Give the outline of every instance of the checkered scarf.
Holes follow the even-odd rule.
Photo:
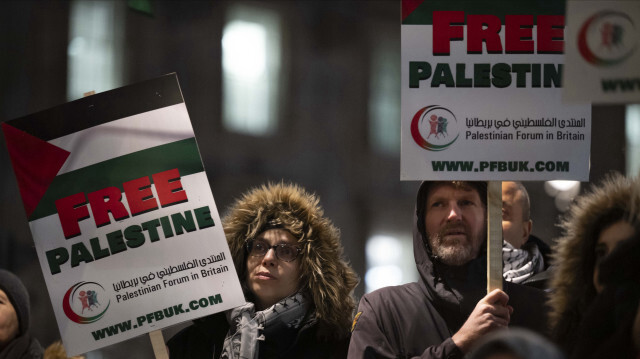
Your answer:
[[[516,283],[520,283],[544,269],[543,257],[538,248],[534,243],[525,243],[520,250],[515,248],[509,243],[503,240],[503,246],[502,250],[503,256],[503,277],[508,281]]]
[[[274,340],[283,338],[278,338],[279,328],[299,328],[307,311],[308,304],[300,292],[286,298],[272,306],[262,311],[255,312],[254,303],[248,302],[244,305],[227,311],[227,318],[230,324],[230,328],[224,341],[221,359],[257,359],[259,355],[259,341],[264,341],[267,335]]]

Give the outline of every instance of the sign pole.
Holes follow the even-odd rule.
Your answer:
[[[169,357],[166,346],[164,341],[163,335],[161,330],[156,330],[149,333],[149,335],[152,345],[153,349],[156,359],[169,359]],[[83,96],[84,97],[90,96],[95,94],[95,91],[92,90],[84,93]]]
[[[502,236],[502,181],[488,181],[487,196],[487,215],[488,219],[487,228],[487,294],[495,289],[502,289],[502,245],[503,241]]]
[[[163,335],[161,330],[156,330],[149,333],[149,335],[152,345],[155,356],[156,359],[169,359],[169,357],[166,346],[164,340]]]

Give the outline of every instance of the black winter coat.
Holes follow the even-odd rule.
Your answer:
[[[224,311],[195,321],[194,324],[184,329],[171,338],[168,343],[170,359],[204,359],[219,358],[221,354],[223,343],[229,327]],[[308,358],[312,359],[333,358],[337,359],[346,358],[349,342],[348,337],[338,341],[320,341],[317,337],[317,322],[311,321],[303,325],[292,345],[287,344],[283,349],[282,344],[276,339],[266,338],[265,342],[260,342],[259,353],[259,358],[277,358],[281,359]]]
[[[39,342],[28,334],[23,335],[13,339],[4,349],[0,351],[0,359],[42,359],[44,350]]]

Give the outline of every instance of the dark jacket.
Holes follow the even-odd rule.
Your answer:
[[[475,307],[476,303],[486,295],[486,252],[482,250],[478,257],[465,265],[458,267],[446,266],[436,261],[431,257],[424,233],[423,224],[419,228],[418,218],[425,219],[417,213],[424,213],[424,195],[420,195],[420,190],[414,217],[414,233],[413,237],[414,255],[420,278],[419,282],[384,288],[365,295],[361,299],[354,323],[348,358],[462,358],[463,354],[451,338],[462,326]],[[544,292],[537,289],[511,283],[504,282],[504,290],[509,296],[509,304],[515,308],[509,325],[524,327],[543,334],[546,330],[546,307],[544,307]]]
[[[0,359],[42,359],[44,350],[39,342],[34,338],[27,334],[25,334],[12,340],[0,353]]]
[[[528,243],[532,243],[535,244],[542,255],[544,263],[544,268],[545,270],[549,268],[551,260],[551,247],[541,239],[534,235],[530,235],[527,241]]]
[[[218,313],[207,317],[195,320],[193,325],[182,330],[168,341],[170,359],[208,359],[220,357],[225,337],[229,328],[225,313]],[[339,341],[328,340],[323,342],[317,338],[317,321],[309,320],[298,332],[293,343],[284,343],[275,338],[268,338],[259,345],[259,358],[319,358],[346,358],[349,341],[348,336]]]
[[[520,284],[527,286],[537,288],[543,290],[547,290],[549,286],[549,281],[553,269],[550,268],[551,260],[551,247],[542,240],[534,235],[530,235],[528,239],[528,243],[534,243],[542,255],[544,263],[544,270],[535,274],[527,279]]]

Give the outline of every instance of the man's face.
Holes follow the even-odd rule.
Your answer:
[[[523,193],[517,189],[517,185],[513,182],[506,181],[502,183],[502,218],[503,238],[515,248],[519,249],[528,239],[531,229],[531,221],[524,221],[523,216]]]
[[[457,266],[462,265],[477,257],[480,248],[486,237],[486,210],[477,191],[471,188],[459,188],[449,183],[441,183],[433,186],[427,193],[425,223],[428,240],[434,255],[444,264]]]

